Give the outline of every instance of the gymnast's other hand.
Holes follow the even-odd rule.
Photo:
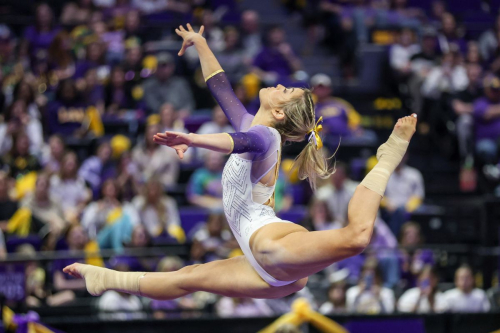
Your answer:
[[[186,25],[188,29],[187,31],[181,24],[175,31],[179,36],[183,38],[183,43],[181,49],[178,54],[180,57],[184,54],[186,49],[191,46],[194,45],[197,40],[205,40],[205,39],[202,35],[204,31],[204,26],[201,26],[199,32],[195,32],[189,23]]]
[[[164,133],[157,133],[154,137],[154,141],[158,144],[167,146],[173,148],[177,153],[181,160],[182,158],[183,160],[184,154],[187,150],[193,143],[193,136],[196,134],[191,133],[189,134],[178,132],[167,131]]]

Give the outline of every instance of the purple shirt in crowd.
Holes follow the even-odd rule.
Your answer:
[[[487,98],[484,97],[477,100],[474,104],[475,131],[476,135],[476,141],[487,139],[496,140],[500,138],[500,117],[488,120],[484,117],[486,112],[489,107],[495,104],[490,102]]]
[[[75,131],[81,128],[82,124],[85,120],[87,106],[82,103],[74,103],[66,105],[60,101],[52,101],[47,108],[47,122],[49,134],[60,134],[64,136],[69,136],[73,135]]]
[[[292,69],[288,62],[285,58],[278,50],[274,48],[264,47],[257,55],[254,61],[254,66],[255,66],[267,72],[276,72],[280,76],[288,76],[292,74]]]
[[[348,106],[340,100],[332,98],[324,102],[316,103],[316,115],[318,118],[322,116],[323,118],[323,126],[326,133],[336,135],[344,136],[348,136],[352,133],[348,125]]]
[[[29,42],[30,55],[33,59],[37,57],[38,52],[42,51],[46,51],[52,42],[55,36],[59,33],[60,29],[58,28],[54,28],[50,31],[46,32],[38,32],[35,26],[30,26],[25,29],[23,37]]]

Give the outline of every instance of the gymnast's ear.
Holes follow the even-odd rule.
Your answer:
[[[283,109],[272,108],[272,114],[274,118],[278,121],[280,121],[284,120],[285,116]]]

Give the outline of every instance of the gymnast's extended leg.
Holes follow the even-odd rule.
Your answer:
[[[272,287],[263,281],[243,255],[235,258],[215,261],[204,264],[187,266],[177,271],[160,273],[120,272],[93,266],[76,263],[64,268],[64,272],[79,278],[85,278],[88,291],[96,297],[107,290],[116,290],[160,300],[175,299],[197,291],[206,291],[230,297],[277,298],[286,296],[303,288],[307,282],[307,277],[292,284],[280,287]]]
[[[349,204],[348,211],[349,224],[344,228],[336,230],[309,232],[300,226],[281,223],[276,223],[264,226],[253,234],[250,243],[252,251],[259,263],[267,272],[278,280],[289,281],[311,275],[338,261],[362,252],[370,242],[377,213],[390,176],[401,161],[407,149],[410,140],[415,131],[417,120],[415,116],[410,116],[399,119],[388,141],[380,147],[377,153],[378,163],[357,188]]]

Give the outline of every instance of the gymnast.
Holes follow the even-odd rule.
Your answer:
[[[301,226],[278,218],[273,210],[275,185],[278,175],[283,142],[308,140],[307,144],[295,161],[301,179],[307,179],[314,190],[317,177],[327,178],[334,172],[322,152],[322,142],[319,134],[320,126],[316,120],[311,92],[307,89],[287,88],[281,85],[259,90],[260,107],[255,116],[250,115],[235,95],[226,76],[203,36],[203,26],[196,33],[188,23],[186,30],[182,25],[175,31],[184,41],[178,56],[184,55],[185,49],[193,45],[198,52],[204,77],[211,92],[229,119],[236,132],[204,135],[171,132],[159,133],[154,136],[155,142],[175,149],[181,160],[189,147],[199,147],[231,155],[225,166],[222,178],[224,211],[231,229],[243,252],[243,256],[188,266],[173,272],[119,272],[99,267],[77,263],[65,267],[63,271],[75,277],[85,279],[87,291],[96,297],[108,290],[113,290],[160,300],[175,299],[197,291],[204,291],[230,297],[279,298],[298,291],[306,285],[309,276],[318,272],[336,262],[361,253],[370,242],[378,209],[389,178],[404,156],[417,124],[416,115],[404,117],[398,120],[390,137],[377,151],[378,163],[367,175],[357,188],[348,206],[348,225],[342,229],[310,232]]]

